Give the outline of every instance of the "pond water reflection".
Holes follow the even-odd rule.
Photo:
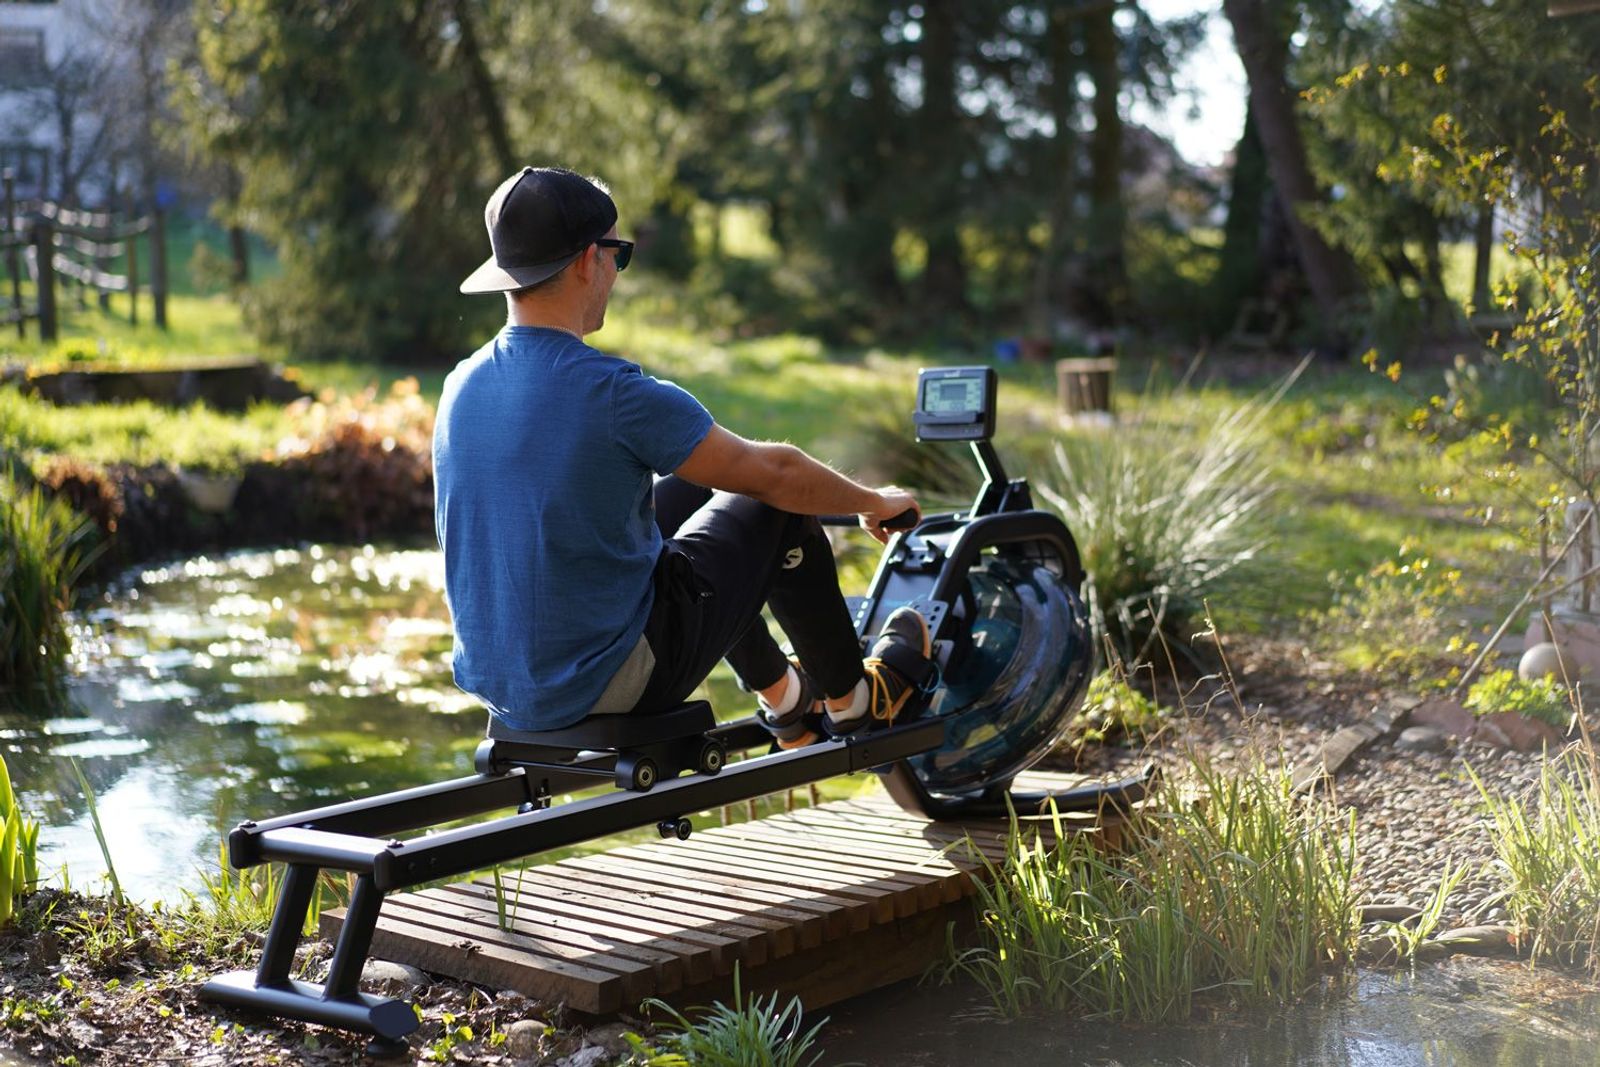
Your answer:
[[[200,884],[201,865],[216,865],[222,832],[239,821],[467,774],[486,720],[474,700],[454,688],[449,672],[450,629],[442,591],[442,559],[436,551],[311,547],[190,559],[128,575],[77,616],[71,710],[48,719],[0,713],[0,738],[25,807],[41,818],[41,865],[52,872],[65,865],[74,885],[87,885],[105,869],[68,756],[77,758],[97,794],[99,812],[119,878],[135,899],[171,898]],[[720,706],[738,710],[730,679],[719,676],[711,683]]]
[[[1533,971],[1520,962],[1458,958],[1411,972],[1362,972],[1282,1011],[1222,1009],[1215,1020],[1180,1026],[1136,1027],[1041,1015],[1001,1022],[987,1016],[981,991],[962,985],[940,987],[905,983],[816,1014],[831,1017],[823,1032],[827,1062],[856,1062],[881,1067],[964,1067],[976,1063],[1050,1064],[1071,1067],[1278,1067],[1589,1067],[1600,1064],[1600,995],[1593,986],[1548,970]]]

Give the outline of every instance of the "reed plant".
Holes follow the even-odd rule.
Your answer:
[[[1228,992],[1242,1000],[1286,1003],[1304,992],[1321,966],[1352,958],[1359,926],[1354,894],[1357,860],[1353,816],[1340,816],[1323,800],[1294,795],[1286,775],[1257,766],[1244,773],[1224,772],[1196,758],[1181,792],[1168,788],[1166,810],[1133,816],[1127,848],[1110,855],[1086,835],[1067,834],[1056,817],[1053,844],[1014,819],[1004,863],[989,863],[978,892],[981,944],[952,956],[952,971],[967,973],[989,993],[996,1011],[1012,1017],[1036,1006],[1125,1021],[1175,1021],[1188,1017],[1199,992]]]
[[[37,486],[25,486],[8,472],[0,471],[0,697],[58,699],[64,690],[70,642],[66,614],[72,600],[74,585],[92,559],[89,541],[95,526]]]
[[[1492,792],[1474,772],[1473,779],[1483,798],[1494,827],[1495,868],[1502,879],[1505,909],[1525,936],[1524,947],[1533,961],[1548,960],[1587,967],[1592,974],[1600,978],[1600,758],[1588,737],[1543,764],[1537,785],[1526,798]]]
[[[86,803],[92,829],[106,866],[107,876],[112,892],[113,901],[120,909],[126,902],[100,818],[95,792],[77,759],[72,757],[70,764],[78,781],[82,795]]]
[[[39,823],[24,816],[17,801],[4,757],[0,754],[0,929],[9,924],[14,914],[17,901],[38,883],[38,866],[37,862]]]

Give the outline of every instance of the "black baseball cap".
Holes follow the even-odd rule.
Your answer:
[[[471,294],[505,292],[536,284],[558,273],[577,258],[591,244],[605,235],[617,221],[617,211],[611,196],[589,179],[565,169],[527,167],[503,181],[486,203],[485,220],[493,255],[460,284],[460,292]]]

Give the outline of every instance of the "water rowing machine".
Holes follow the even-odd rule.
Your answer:
[[[706,701],[695,701],[651,717],[600,716],[561,730],[522,733],[492,723],[474,758],[476,775],[241,825],[228,835],[229,862],[238,869],[275,861],[287,867],[257,969],[215,976],[200,992],[208,1000],[374,1035],[378,1052],[415,1030],[419,1021],[407,1002],[361,993],[357,987],[385,894],[654,823],[663,837],[688,838],[691,813],[866,769],[879,773],[890,796],[902,807],[935,818],[979,817],[1038,810],[1052,800],[1061,811],[1127,805],[1143,796],[1150,772],[1103,785],[1053,793],[1012,791],[1013,779],[1057,743],[1086,689],[1094,658],[1080,590],[1083,572],[1074,539],[1059,517],[1034,509],[1026,481],[1009,479],[990,441],[995,429],[997,380],[990,367],[953,367],[922,370],[915,419],[918,441],[967,441],[984,479],[975,501],[966,511],[925,516],[888,543],[865,596],[851,599],[856,629],[865,641],[897,606],[913,602],[929,621],[935,649],[922,715],[890,728],[779,752],[754,716],[719,724]],[[352,872],[356,882],[324,983],[319,985],[290,977],[296,947],[322,869]],[[612,791],[557,805],[556,796],[608,783]],[[506,810],[490,821],[440,831],[431,828]]]

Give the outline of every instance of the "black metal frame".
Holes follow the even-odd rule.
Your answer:
[[[592,777],[518,768],[503,774],[482,774],[238,826],[228,837],[230,863],[237,867],[280,861],[288,866],[257,969],[218,975],[201,988],[203,999],[398,1040],[418,1027],[416,1016],[405,1002],[361,993],[355,988],[374,934],[383,897],[387,893],[656,822],[680,822],[691,813],[898,761],[942,746],[945,723],[932,719],[785,752],[776,752],[734,763],[717,775],[696,775],[663,782],[646,792],[619,791],[547,808],[543,799],[570,788],[593,785]],[[324,984],[291,979],[290,971],[320,870],[350,871],[358,877]],[[532,808],[487,822],[401,840],[390,835],[529,804]],[[754,738],[765,748],[771,738],[753,719],[720,726],[715,732],[730,748]]]

